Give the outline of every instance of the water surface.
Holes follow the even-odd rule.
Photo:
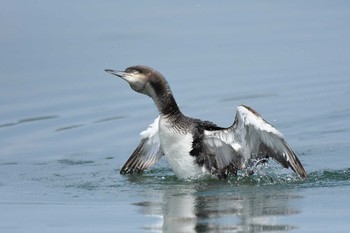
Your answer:
[[[350,5],[345,1],[249,2],[223,2],[219,3],[188,1],[172,3],[157,2],[67,1],[51,2],[3,1],[1,9],[0,35],[0,139],[0,232],[288,232],[348,232],[350,212],[349,204],[350,188],[350,109],[349,105],[350,93],[350,31],[348,25],[350,18]],[[135,64],[150,65],[166,75],[182,111],[188,115],[212,121],[226,127],[233,122],[236,106],[243,103],[254,108],[281,131],[304,165],[310,176],[304,181],[298,179],[291,171],[282,169],[274,163],[259,168],[254,176],[246,177],[242,174],[224,181],[208,179],[186,182],[177,179],[164,160],[140,176],[119,176],[120,169],[139,142],[139,132],[152,122],[158,113],[150,99],[133,92],[126,83],[102,72],[106,68],[122,69]]]

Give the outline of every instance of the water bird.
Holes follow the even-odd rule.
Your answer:
[[[213,175],[220,179],[225,179],[230,175],[237,175],[238,170],[244,170],[250,174],[254,173],[248,169],[264,162],[270,157],[286,168],[290,168],[302,179],[306,178],[307,174],[299,159],[287,143],[281,133],[251,108],[245,105],[238,105],[233,124],[229,127],[220,127],[209,121],[204,121],[188,117],[181,112],[168,83],[162,74],[150,67],[139,65],[129,67],[123,71],[105,69],[106,72],[124,79],[134,91],[144,94],[152,98],[160,114],[147,129],[141,132],[141,141],[135,150],[120,171],[121,174],[133,174],[141,172],[158,162],[164,155],[177,177],[181,179],[195,179],[207,175]]]

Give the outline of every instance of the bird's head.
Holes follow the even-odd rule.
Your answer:
[[[113,70],[109,69],[104,70],[109,73],[117,76],[123,79],[128,82],[131,88],[135,91],[149,96],[153,98],[156,96],[158,92],[167,87],[167,84],[163,76],[157,71],[151,68],[146,66],[142,66],[138,65],[139,66],[135,66],[129,67],[124,71]]]

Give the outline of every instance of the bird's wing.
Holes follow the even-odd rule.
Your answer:
[[[217,137],[210,136],[207,130],[204,133],[204,137],[202,140],[202,152],[196,159],[197,164],[201,164],[209,171],[216,176],[221,179],[227,177],[229,173],[236,175],[238,170],[241,168],[241,160],[242,162],[241,156],[238,151],[237,151],[230,145],[226,142]]]
[[[217,160],[225,162],[238,160],[231,158],[231,161],[227,149],[223,149],[228,145],[230,145],[236,153],[231,155],[230,157],[240,155],[242,160],[241,165],[252,159],[266,158],[271,157],[286,168],[290,168],[302,178],[306,178],[307,175],[305,170],[296,155],[284,139],[282,134],[270,124],[262,118],[259,114],[249,107],[241,105],[237,107],[237,111],[235,121],[233,125],[227,129],[210,131],[205,131],[205,139],[202,143],[209,144],[215,144],[216,141],[215,151],[222,151],[217,154]],[[216,142],[218,139],[221,143]],[[225,146],[220,146],[220,143]],[[219,154],[225,154],[223,156]]]
[[[122,168],[120,172],[121,174],[134,173],[139,173],[153,165],[160,160],[163,155],[163,152],[160,145],[158,126],[159,122],[159,115],[150,126],[145,130],[140,133],[141,137],[141,140],[138,146],[127,161]]]

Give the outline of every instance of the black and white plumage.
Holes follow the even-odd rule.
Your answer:
[[[190,118],[182,114],[164,77],[154,69],[144,66],[132,66],[123,71],[119,71],[106,69],[105,71],[122,78],[128,82],[131,88],[137,92],[150,96],[153,100],[160,114],[148,128],[141,133],[141,142],[121,170],[121,174],[132,173],[138,173],[150,167],[165,156],[176,176],[183,179],[196,178],[206,174],[212,174],[221,179],[225,178],[230,174],[236,175],[238,170],[244,169],[254,161],[264,161],[270,157],[286,168],[290,168],[302,178],[306,178],[306,172],[296,155],[283,138],[282,134],[251,108],[243,105],[238,106],[234,123],[228,128],[219,127],[211,122]]]

